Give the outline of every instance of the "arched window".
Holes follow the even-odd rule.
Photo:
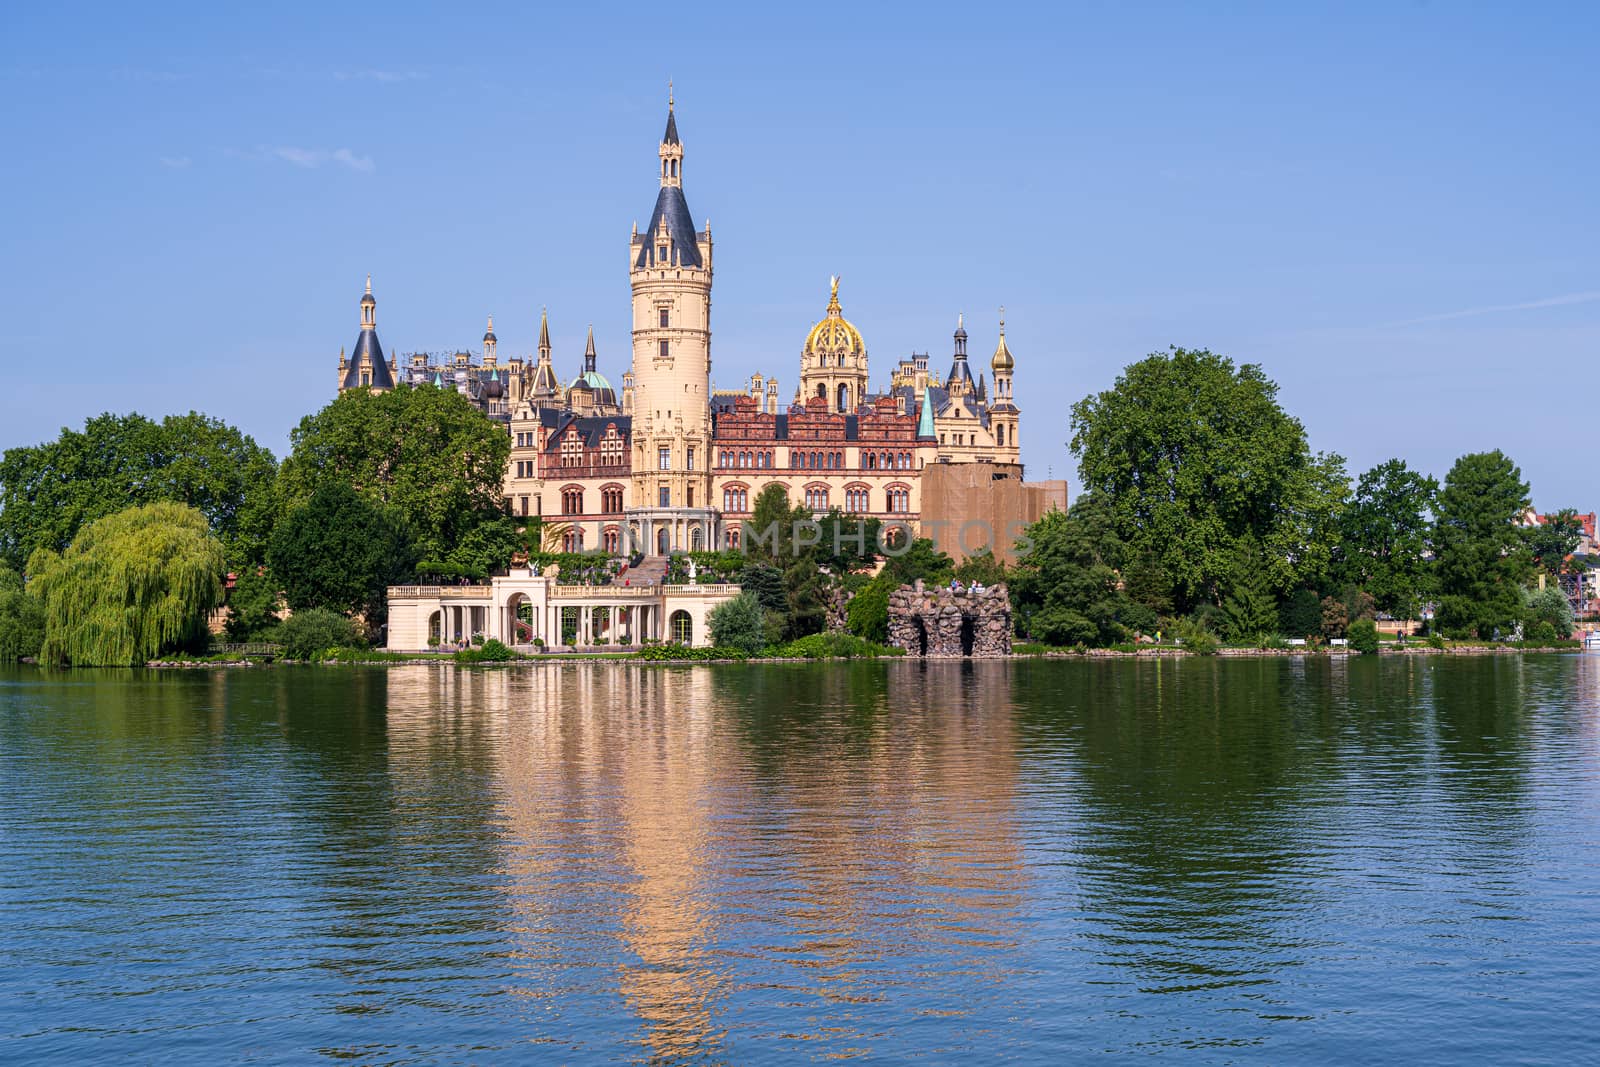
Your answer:
[[[697,526],[691,530],[690,543],[690,547],[691,551],[700,552],[703,547],[703,536],[700,528]]]
[[[1005,443],[1005,425],[1002,423],[996,425],[996,436],[997,446],[1004,447]]]
[[[849,411],[849,387],[843,383],[838,386],[838,406],[837,410],[842,413]]]
[[[669,619],[669,626],[673,641],[678,644],[685,645],[691,645],[693,638],[693,630],[692,621],[688,612],[680,609],[672,613]]]

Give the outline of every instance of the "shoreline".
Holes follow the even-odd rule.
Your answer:
[[[1207,657],[1178,648],[1155,647],[1133,651],[1110,649],[1058,650],[977,657],[921,657],[899,656],[855,657],[760,657],[712,659],[689,658],[648,660],[618,653],[549,653],[500,662],[457,664],[450,654],[397,654],[400,658],[313,661],[303,660],[279,660],[268,662],[247,659],[216,661],[152,660],[143,665],[144,669],[179,670],[221,668],[255,668],[279,666],[368,667],[439,665],[467,668],[510,668],[572,662],[599,663],[630,663],[657,666],[812,663],[840,663],[881,660],[942,664],[1044,660],[1124,660],[1281,658],[1360,658],[1363,654],[1347,648],[1288,649],[1222,648]],[[1527,648],[1481,644],[1435,648],[1423,642],[1412,646],[1379,648],[1377,656],[1465,656],[1561,654],[1587,651],[1580,645]]]

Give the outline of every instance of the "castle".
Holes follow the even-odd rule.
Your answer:
[[[361,330],[351,356],[339,353],[339,389],[454,388],[506,427],[513,443],[503,492],[511,515],[542,518],[546,549],[665,555],[673,551],[738,547],[743,525],[763,487],[781,483],[791,500],[820,515],[832,509],[908,527],[958,558],[987,546],[1007,557],[1019,526],[1067,503],[1066,482],[1024,483],[1019,448],[1020,413],[1013,394],[1014,359],[1007,344],[1003,312],[987,373],[972,374],[963,317],[957,317],[950,368],[941,380],[925,354],[915,354],[892,367],[886,389],[872,390],[865,338],[843,314],[836,277],[822,318],[808,331],[801,349],[798,381],[791,403],[780,405],[778,379],[754,374],[746,390],[716,391],[711,382],[711,300],[714,246],[709,224],[696,229],[684,191],[684,153],[671,98],[659,152],[659,190],[647,227],[633,231],[628,250],[632,301],[632,361],[618,388],[597,370],[592,327],[580,372],[563,386],[552,358],[547,317],[542,317],[537,358],[500,361],[491,317],[479,359],[464,351],[437,361],[425,355],[386,359],[379,343],[370,280],[360,304]]]

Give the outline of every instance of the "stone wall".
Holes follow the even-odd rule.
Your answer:
[[[890,594],[888,609],[888,640],[890,645],[906,649],[908,654],[932,657],[991,657],[1009,655],[1011,651],[1012,620],[1008,592],[1004,585],[989,587],[979,594],[967,591],[954,592],[947,588],[928,589],[920,579],[913,586],[903,587]]]

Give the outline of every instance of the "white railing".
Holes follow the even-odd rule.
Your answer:
[[[388,587],[388,597],[391,601],[399,599],[485,599],[491,597],[491,586],[485,585],[451,586],[421,585]]]
[[[658,595],[657,587],[649,586],[582,585],[556,585],[552,591],[552,599],[597,599],[606,600],[629,599],[652,599]]]

